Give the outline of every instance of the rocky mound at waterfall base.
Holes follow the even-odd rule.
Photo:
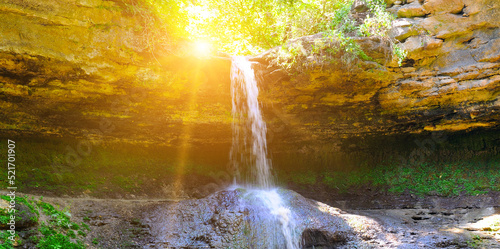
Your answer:
[[[194,199],[181,201],[170,205],[159,205],[145,213],[145,221],[150,225],[152,235],[156,239],[153,248],[287,248],[285,238],[281,231],[283,223],[264,204],[261,198],[262,190],[235,189],[217,192],[203,199]],[[392,215],[378,214],[376,210],[369,214],[357,212],[361,215],[350,214],[322,203],[308,199],[292,191],[283,189],[275,189],[290,212],[290,223],[294,223],[292,235],[299,241],[299,248],[416,248],[433,248],[438,247],[445,248],[468,247],[468,238],[466,234],[449,232],[433,228],[427,224],[421,224],[419,219],[414,221],[406,215],[419,216],[416,214],[429,213],[435,214],[435,218],[444,221],[452,216],[441,217],[439,211],[393,210]],[[498,245],[498,241],[490,240],[494,245]],[[488,208],[486,212],[495,212]],[[463,218],[454,216],[457,220]]]
[[[202,199],[175,200],[159,199],[107,199],[44,197],[44,201],[63,208],[71,208],[72,221],[86,223],[91,229],[85,238],[84,244],[90,249],[105,248],[253,248],[284,248],[283,237],[270,238],[265,236],[257,238],[276,227],[271,226],[272,218],[268,223],[260,224],[266,218],[272,217],[257,198],[258,191],[238,189],[218,192]],[[340,210],[303,197],[292,191],[278,189],[276,191],[296,219],[296,234],[300,240],[300,248],[468,248],[500,248],[500,234],[499,230],[500,208],[489,204],[481,207],[443,206],[437,205],[425,207],[359,210]],[[32,228],[28,227],[19,233],[28,237]],[[272,240],[279,243],[274,246],[268,246]],[[22,244],[21,248],[32,248],[27,244]],[[41,197],[28,195],[36,199]],[[263,216],[256,216],[260,211]]]

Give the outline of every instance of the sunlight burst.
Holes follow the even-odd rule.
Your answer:
[[[193,44],[194,50],[194,54],[199,57],[207,57],[211,55],[212,51],[212,47],[210,43],[202,41],[198,41]]]

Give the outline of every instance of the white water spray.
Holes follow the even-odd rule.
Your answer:
[[[281,197],[278,193],[276,189],[271,190],[264,190],[257,194],[261,198],[264,203],[270,210],[272,215],[278,218],[281,226],[281,231],[285,239],[287,249],[299,249],[299,241],[297,236],[295,233],[295,220],[293,219],[293,215],[290,209],[284,205]]]
[[[290,249],[294,249],[299,248],[299,240],[295,230],[294,216],[290,209],[284,204],[282,199],[276,189],[271,189],[273,185],[271,170],[271,162],[267,156],[266,124],[263,120],[258,100],[258,89],[254,71],[250,62],[243,57],[234,57],[232,61],[231,74],[232,114],[233,120],[232,127],[233,133],[230,159],[233,165],[235,173],[235,183],[241,183],[244,174],[245,183],[256,189],[250,189],[249,195],[256,195],[257,197],[269,211],[272,216],[279,222],[280,229],[282,234],[285,239],[285,248]],[[281,249],[280,244],[274,246]]]
[[[237,172],[237,177],[240,177],[240,170],[245,167],[251,167],[251,171],[247,177],[248,182],[262,188],[270,188],[273,184],[270,168],[271,163],[267,157],[266,123],[263,121],[258,99],[258,89],[254,71],[251,66],[251,62],[242,57],[235,57],[232,62],[231,74],[232,112],[233,121],[232,125],[233,131],[233,136],[231,152],[230,156]]]

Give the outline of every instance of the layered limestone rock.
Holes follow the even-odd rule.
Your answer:
[[[153,19],[131,2],[92,0],[4,1],[0,2],[0,15],[3,21],[0,27],[0,129],[9,134],[16,132],[118,138],[168,144],[231,143],[231,102],[229,76],[229,60],[204,60],[188,55],[179,56],[158,41],[151,41]],[[281,137],[289,141],[328,141],[332,138],[363,135],[442,130],[464,130],[472,128],[498,126],[500,67],[499,2],[494,0],[408,1],[387,1],[389,11],[398,16],[389,35],[400,42],[408,54],[401,67],[392,56],[390,44],[385,39],[361,37],[354,38],[372,60],[352,60],[341,51],[336,51],[320,65],[314,57],[308,58],[299,66],[290,69],[268,66],[276,55],[272,50],[252,58],[260,72],[261,99],[271,141]],[[319,34],[291,41],[308,49],[316,45],[324,48],[336,48],[335,41],[324,41]],[[352,12],[359,18],[365,18],[362,0]]]
[[[397,39],[408,54],[400,67],[392,56],[390,45],[382,39],[362,37],[355,38],[363,50],[372,60],[345,61],[341,51],[331,56],[335,62],[299,69],[286,70],[275,65],[277,48],[251,59],[260,63],[256,66],[262,71],[261,84],[264,89],[263,102],[267,103],[270,129],[284,136],[294,136],[317,141],[341,136],[346,137],[367,134],[382,134],[407,132],[418,133],[425,131],[453,131],[484,127],[493,128],[499,126],[500,96],[500,18],[500,2],[491,0],[475,1],[461,0],[451,1],[429,0],[421,1],[388,1],[388,10],[397,16],[389,33],[392,38]],[[320,36],[299,39],[290,43],[305,46],[326,40]],[[314,65],[316,58],[309,56],[301,64]]]
[[[58,1],[54,0],[40,1],[0,1],[0,83],[1,87],[0,96],[0,129],[10,135],[26,133],[68,135],[117,138],[133,141],[151,141],[164,144],[192,142],[217,143],[220,133],[228,134],[225,143],[230,137],[230,117],[229,60],[201,60],[189,53],[189,45],[185,50],[182,58],[168,50],[172,45],[161,43],[168,40],[168,34],[161,34],[151,13],[133,1],[72,0]]]
[[[495,123],[488,123],[488,119],[495,121],[493,111],[499,107],[498,88],[500,79],[499,72],[500,53],[498,50],[500,38],[499,28],[500,22],[496,17],[500,12],[500,4],[496,1],[435,1],[416,1],[400,6],[394,6],[388,10],[397,13],[399,17],[405,17],[393,29],[402,29],[399,36],[394,36],[401,41],[404,47],[409,53],[406,66],[393,71],[402,73],[396,84],[384,92],[385,98],[380,103],[387,108],[394,105],[402,111],[451,108],[458,112],[469,114],[471,120],[462,120],[474,126],[495,125]],[[425,13],[425,18],[420,18],[420,12]],[[413,13],[410,9],[419,10]]]

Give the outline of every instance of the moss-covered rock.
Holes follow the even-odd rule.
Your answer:
[[[35,212],[35,210],[33,210],[24,203],[20,203],[18,202],[11,205],[8,200],[9,196],[2,196],[6,199],[0,199],[0,211],[2,222],[0,225],[0,229],[9,230],[10,226],[8,223],[11,223],[11,218],[14,217],[14,225],[16,229],[22,229],[30,227],[37,225],[38,221],[38,216]],[[15,200],[19,202],[19,199]]]

